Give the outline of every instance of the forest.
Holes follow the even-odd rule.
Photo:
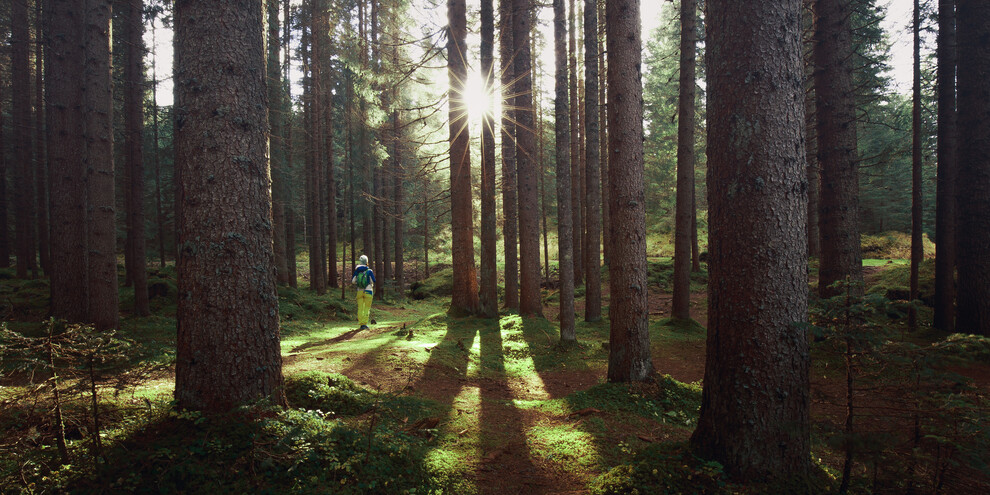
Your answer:
[[[2,0],[0,9],[0,493],[669,494],[990,494],[990,1],[973,0]]]

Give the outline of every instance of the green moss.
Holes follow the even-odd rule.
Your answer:
[[[686,384],[673,379],[668,375],[657,376],[655,383],[649,384],[634,384],[608,383],[596,385],[586,390],[575,392],[565,398],[572,411],[593,408],[608,412],[628,412],[644,418],[680,426],[691,426],[696,422],[701,401],[701,384]]]
[[[710,494],[733,493],[738,490],[728,484],[721,465],[713,461],[706,461],[694,456],[682,445],[659,444],[650,446],[638,454],[632,463],[617,466],[601,476],[592,483],[590,493],[597,495],[666,494]]]
[[[453,269],[448,267],[439,270],[435,270],[427,279],[413,282],[410,286],[409,295],[412,299],[420,300],[437,297],[449,297],[452,293]]]
[[[877,234],[861,234],[861,249],[863,258],[887,259],[910,259],[911,237],[908,233],[890,231]],[[923,234],[923,247],[925,257],[932,257],[935,253],[935,245],[927,236]]]

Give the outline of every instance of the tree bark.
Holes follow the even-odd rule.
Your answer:
[[[520,314],[524,316],[542,316],[540,280],[538,196],[535,159],[534,108],[532,97],[531,52],[529,41],[532,25],[531,10],[533,6],[532,0],[513,0],[513,44],[515,48],[514,66],[516,77],[515,91],[516,123],[516,160],[518,177],[520,282]]]
[[[395,106],[393,110],[392,120],[393,128],[392,136],[393,142],[393,190],[394,242],[394,274],[397,290],[397,294],[400,298],[404,298],[405,283],[404,276],[404,240],[405,228],[404,215],[405,209],[404,198],[405,178],[403,162],[403,151],[401,115],[399,111],[400,101],[400,92],[397,85],[394,90],[393,101]],[[397,66],[399,62],[398,48],[397,44],[393,48],[393,61]]]
[[[642,381],[648,378],[654,370],[650,354],[648,319],[643,137],[643,112],[641,62],[642,49],[639,0],[615,0],[606,4],[606,35],[609,58],[608,70],[609,192],[611,223],[611,251],[614,262],[609,266],[611,303],[609,307],[610,335],[608,378],[610,382]]]
[[[487,318],[494,318],[498,315],[496,254],[497,250],[496,208],[494,115],[490,112],[485,112],[482,122],[481,159],[481,259],[480,314]],[[490,98],[494,88],[493,82],[494,74],[494,11],[493,0],[481,0],[481,72],[483,79],[486,98]]]
[[[266,397],[278,404],[285,405],[272,239],[270,182],[268,152],[263,2],[258,0],[203,2],[181,0],[175,3],[176,162],[179,173],[181,255],[178,261],[179,303],[177,313],[176,399],[180,408],[223,413],[236,405]],[[216,115],[216,108],[227,109],[222,115]]]
[[[273,227],[273,248],[277,283],[283,286],[288,285],[288,269],[286,259],[285,203],[285,150],[286,146],[284,116],[289,107],[283,98],[284,92],[280,55],[281,45],[279,17],[280,6],[277,1],[270,1],[266,4],[267,14],[267,61],[268,95],[270,104],[269,113],[271,161]]]
[[[449,31],[447,51],[450,95],[449,102],[450,180],[452,243],[453,285],[450,313],[456,315],[476,314],[479,310],[478,285],[474,257],[473,220],[473,205],[471,183],[468,114],[464,91],[467,77],[466,46],[466,9],[464,0],[447,0]]]
[[[127,212],[132,262],[132,280],[135,297],[134,312],[140,316],[150,315],[148,288],[145,229],[144,200],[145,193],[143,152],[144,126],[144,93],[145,83],[143,59],[145,50],[143,41],[144,25],[142,0],[129,0],[121,5],[126,9],[123,16],[126,31],[125,92],[124,98],[125,126],[125,158],[130,180],[128,186],[130,191]]]
[[[308,35],[309,78],[307,88],[308,92],[306,100],[307,142],[307,234],[309,253],[309,261],[310,289],[320,296],[326,293],[326,271],[323,266],[323,221],[322,208],[323,144],[322,111],[323,99],[319,85],[322,80],[322,49],[323,37],[315,34],[322,31],[322,22],[325,15],[325,3],[321,0],[310,0],[310,27]]]
[[[933,325],[940,330],[951,331],[954,327],[955,274],[957,242],[957,207],[956,200],[958,164],[958,137],[956,105],[956,76],[957,58],[955,0],[940,0],[938,10],[937,59],[937,144],[936,241],[934,319]]]
[[[820,206],[820,171],[817,159],[817,118],[815,108],[816,93],[815,88],[814,35],[813,5],[816,0],[803,0],[802,15],[802,55],[804,62],[805,92],[805,119],[806,153],[808,184],[808,199],[807,214],[808,218],[807,233],[809,257],[821,257],[821,250],[819,216]]]
[[[819,278],[819,295],[825,299],[846,291],[833,285],[848,280],[854,295],[862,294],[862,268],[858,216],[858,168],[856,125],[851,61],[852,57],[851,0],[815,0],[815,40],[814,55],[816,67],[815,73],[818,161],[821,167],[820,214],[819,218],[821,251]]]
[[[0,71],[0,268],[8,268],[10,265],[10,247],[8,235],[9,228],[8,219],[9,216],[7,207],[8,203],[7,196],[7,173],[8,165],[4,132],[4,113],[3,104],[5,100],[3,90],[4,86],[3,71]]]
[[[34,154],[36,217],[37,246],[42,270],[47,275],[51,274],[50,253],[50,234],[48,200],[48,179],[47,162],[45,150],[45,127],[43,66],[44,54],[42,24],[43,16],[41,0],[35,0],[35,83]]]
[[[295,208],[291,188],[285,187],[285,239],[286,265],[289,287],[296,288],[298,283],[296,257]],[[286,184],[290,183],[289,179],[293,174],[293,138],[294,114],[291,110],[292,106],[291,85],[287,84],[285,90],[285,96],[288,107],[285,122],[285,166]],[[287,20],[283,27],[283,79],[288,80],[291,69],[291,22],[287,22],[291,17],[290,0],[283,0],[283,17]]]
[[[923,224],[922,209],[923,205],[922,186],[922,151],[921,84],[920,29],[921,17],[919,0],[914,0],[913,13],[913,60],[912,151],[912,202],[911,211],[912,215],[911,244],[909,283],[909,297],[910,301],[918,300],[919,280],[919,272],[923,257],[923,247],[922,234]],[[917,325],[917,307],[912,304],[909,308],[909,326],[914,329]]]
[[[577,12],[575,0],[569,0],[568,40],[569,96],[570,158],[571,174],[571,207],[573,235],[572,239],[574,260],[574,285],[581,285],[584,280],[584,271],[582,236],[583,228],[581,187],[580,154],[580,121],[579,114],[577,48],[576,36],[577,30],[576,24]]]
[[[990,336],[990,45],[986,42],[990,34],[990,3],[977,0],[957,0],[958,70],[958,123],[959,131],[958,212],[959,218],[957,331]]]
[[[585,179],[587,215],[587,243],[585,247],[586,265],[585,321],[594,322],[601,319],[601,194],[601,151],[600,144],[598,49],[598,13],[596,0],[585,0],[584,15],[585,50],[585,100],[586,130]]]
[[[11,54],[10,58],[13,153],[15,161],[14,192],[16,254],[16,273],[19,278],[27,278],[29,270],[36,272],[36,255],[34,237],[35,214],[34,187],[34,177],[32,163],[32,137],[30,75],[31,77],[30,56],[30,37],[27,1],[15,1],[10,4],[11,40]]]
[[[74,0],[46,0],[44,11],[46,26],[44,30],[46,38],[45,79],[48,159],[51,172],[50,194],[52,261],[51,284],[51,316],[74,322],[85,322],[88,314],[88,254],[86,244],[85,169],[83,159],[83,86],[79,83],[83,78],[84,63],[82,23],[84,5]]]
[[[694,193],[695,138],[694,134],[695,122],[695,70],[696,24],[697,8],[695,0],[681,0],[680,11],[681,32],[680,37],[679,95],[678,108],[677,177],[675,227],[675,241],[673,291],[671,315],[674,319],[690,320],[690,305],[691,237],[692,221],[695,214]]]
[[[160,144],[159,121],[157,90],[158,82],[156,66],[156,20],[151,23],[152,29],[152,102],[153,150],[152,154],[155,180],[156,221],[158,232],[158,241],[160,268],[164,268],[166,264],[165,249],[165,226],[164,212],[162,203],[160,155]]]
[[[555,129],[556,185],[558,204],[557,218],[558,238],[558,254],[560,285],[560,338],[562,342],[576,342],[575,326],[573,252],[573,218],[571,213],[570,140],[570,134],[568,82],[567,36],[564,0],[553,0],[554,22],[555,74]]]
[[[610,234],[608,188],[608,158],[607,105],[606,93],[607,87],[606,52],[605,47],[605,0],[599,0],[598,4],[599,34],[599,106],[601,182],[600,186],[602,211],[602,255],[604,263],[608,265],[610,257]]]
[[[111,47],[110,42],[111,0],[87,0],[84,31],[85,46],[84,101],[84,129],[87,202],[88,217],[87,221],[88,279],[88,319],[99,330],[117,328],[119,323],[116,245],[116,220],[113,139],[113,104],[111,74]]]
[[[710,246],[709,328],[701,416],[690,443],[704,456],[720,462],[731,476],[741,481],[807,480],[809,466],[809,353],[805,330],[795,324],[807,319],[806,174],[803,145],[803,92],[800,33],[800,0],[764,0],[742,3],[729,0],[710,0],[707,6],[708,127]]]
[[[515,98],[512,90],[515,78],[513,28],[513,0],[499,0],[500,67],[502,94],[502,113],[501,118],[502,190],[504,251],[505,307],[511,309],[519,309],[518,223],[518,214],[516,176],[516,151]]]

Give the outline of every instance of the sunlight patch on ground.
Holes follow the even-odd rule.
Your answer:
[[[572,423],[570,424],[538,424],[530,427],[526,433],[531,454],[535,458],[554,463],[562,467],[567,471],[574,474],[586,472],[597,467],[601,464],[601,457],[593,435],[581,429],[580,425]]]
[[[436,470],[445,474],[452,480],[460,479],[462,483],[471,478],[470,474],[475,468],[474,464],[481,456],[479,415],[481,395],[478,386],[464,386],[451,404],[448,417],[438,428],[440,436],[437,440],[437,447],[429,451],[425,457],[425,461]],[[478,490],[474,486],[456,486],[457,493],[472,493]]]

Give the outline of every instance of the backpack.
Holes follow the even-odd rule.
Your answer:
[[[371,278],[370,280],[369,268],[360,272],[355,275],[355,285],[360,288],[363,289],[369,285]]]

